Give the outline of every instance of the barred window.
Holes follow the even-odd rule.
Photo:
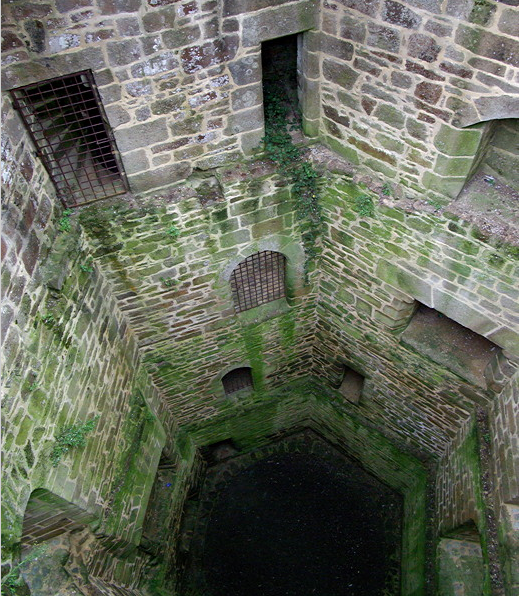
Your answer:
[[[225,394],[228,395],[243,389],[253,389],[252,370],[250,367],[243,367],[232,370],[222,377],[222,383],[224,388]]]
[[[48,172],[63,203],[69,207],[120,194],[129,190],[110,126],[107,122],[91,71],[85,71],[47,80],[11,90],[14,106],[19,112],[36,147],[36,151]]]
[[[285,296],[285,257],[280,253],[267,250],[253,254],[240,263],[231,274],[230,283],[236,312],[241,312],[271,301],[276,300]]]

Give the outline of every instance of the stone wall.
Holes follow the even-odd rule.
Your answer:
[[[392,198],[380,197],[344,178],[329,179],[322,200],[326,225],[323,244],[317,326],[319,341],[313,350],[320,375],[326,375],[330,383],[336,382],[341,363],[352,367],[367,378],[359,409],[371,420],[383,421],[386,428],[408,442],[427,446],[427,452],[441,454],[452,436],[452,430],[462,424],[477,403],[486,404],[491,397],[490,387],[478,387],[466,379],[455,379],[455,373],[430,361],[427,351],[428,337],[424,337],[421,351],[408,345],[402,332],[412,318],[414,300],[419,302],[487,337],[506,350],[509,379],[517,365],[517,333],[514,279],[518,272],[514,256],[501,253],[483,241],[479,232],[452,216],[434,210],[398,209],[391,206]],[[362,216],[358,210],[369,201],[375,202],[372,216]],[[501,293],[507,287],[511,300]]]
[[[20,538],[25,507],[33,490],[44,488],[95,516],[100,530],[136,543],[140,540],[140,528],[159,456],[165,441],[164,427],[174,434],[175,425],[141,365],[133,333],[112,298],[107,280],[90,257],[91,252],[82,233],[61,208],[41,164],[33,157],[27,137],[21,130],[16,117],[7,106],[3,114],[9,137],[4,148],[8,157],[3,184],[2,277],[4,296],[2,314],[5,392],[3,407],[4,422],[3,545],[7,553]],[[94,420],[93,428],[85,436],[86,446],[69,449],[66,441],[56,453],[62,432]]]
[[[492,566],[502,556],[508,596],[517,584],[517,534],[509,513],[518,500],[517,383],[519,344],[517,239],[513,226],[516,155],[508,147],[517,114],[517,12],[508,2],[447,0],[335,2],[240,0],[209,1],[65,0],[29,4],[16,0],[3,8],[4,89],[91,68],[130,179],[131,193],[65,213],[8,97],[2,99],[3,141],[2,327],[5,364],[4,439],[4,543],[8,559],[17,548],[25,506],[33,490],[43,488],[95,516],[106,547],[122,554],[110,558],[98,544],[86,558],[98,589],[129,594],[132,562],[144,570],[149,561],[135,545],[164,556],[154,583],[175,588],[171,570],[182,566],[182,507],[204,469],[198,449],[231,438],[243,453],[262,447],[287,432],[311,428],[405,496],[403,594],[434,593],[431,569],[435,538],[474,518],[480,532],[486,592],[504,593],[498,581],[491,582]],[[295,194],[268,161],[255,154],[263,134],[261,42],[299,32],[299,62],[304,131],[337,153],[314,144],[309,153],[321,174],[322,237],[313,247],[321,255],[311,260],[302,245]],[[229,282],[232,269],[248,256],[265,249],[283,253],[287,260],[286,298],[236,314]],[[419,302],[492,342],[490,363],[476,378],[463,369],[462,353],[450,362],[443,345],[424,333],[422,347],[408,338]],[[97,418],[84,447],[69,451],[54,468],[51,452],[62,429]],[[226,397],[220,378],[240,366],[251,366],[255,389]],[[339,390],[346,366],[365,378],[359,401],[352,403]],[[477,173],[495,175],[495,184],[479,179],[476,191],[444,208]],[[473,430],[477,407],[488,412],[488,441]],[[166,497],[161,487],[160,455],[174,466]],[[473,218],[477,195],[491,204],[483,226]],[[507,197],[512,205],[498,226],[494,221]],[[158,536],[160,526],[169,532],[167,541]]]
[[[246,169],[242,166],[219,170],[216,177],[204,178],[165,194],[157,194],[138,205],[120,201],[109,207],[86,208],[77,216],[91,239],[94,257],[106,271],[120,306],[138,337],[145,365],[180,424],[206,418],[232,406],[232,399],[225,398],[221,378],[228,370],[241,366],[251,366],[257,395],[300,374],[308,364],[312,327],[313,295],[311,282],[304,282],[305,256],[299,243],[299,227],[294,214],[294,201],[280,179],[262,162],[253,162]],[[273,250],[286,256],[287,297],[261,306],[249,312],[235,313],[229,281],[232,269],[248,256],[261,250]],[[191,356],[198,353],[197,367],[193,368]]]
[[[131,1],[125,3],[106,1],[91,3],[58,0],[34,6],[18,2],[6,5],[4,12],[3,47],[5,53],[2,88],[6,89],[89,68],[93,71],[133,192],[139,192],[168,185],[189,175],[194,168],[208,169],[247,154],[260,143],[263,132],[260,43],[264,40],[306,30],[316,25],[317,6],[307,0],[283,3],[272,11],[268,3],[193,1],[180,3]]]
[[[322,99],[320,136],[334,149],[378,179],[402,184],[411,196],[429,190],[429,195],[455,197],[463,187],[486,126],[475,124],[501,118],[517,117],[517,73],[519,48],[517,38],[519,24],[517,11],[507,3],[489,1],[479,2],[453,0],[445,3],[434,0],[400,2],[376,0],[366,2],[348,0],[341,2],[326,2],[321,11],[321,33],[316,41],[321,51]]]

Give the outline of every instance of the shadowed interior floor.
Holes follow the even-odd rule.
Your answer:
[[[206,535],[204,562],[206,585],[213,596],[297,596],[314,594],[324,596],[398,594],[399,575],[401,502],[399,496],[353,464],[338,468],[326,461],[310,455],[289,454],[267,458],[253,465],[231,479],[221,492],[213,510]]]

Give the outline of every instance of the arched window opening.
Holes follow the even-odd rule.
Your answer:
[[[229,395],[244,389],[253,389],[252,369],[249,367],[243,367],[232,370],[222,377],[222,383],[224,388],[225,394]]]
[[[230,279],[231,288],[236,312],[241,312],[271,301],[276,300],[285,296],[285,257],[280,253],[267,250],[250,255],[236,267],[232,273]]]

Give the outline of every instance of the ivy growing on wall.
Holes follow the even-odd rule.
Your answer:
[[[52,450],[50,458],[53,466],[56,467],[59,463],[64,455],[74,448],[84,447],[86,444],[86,435],[94,429],[99,416],[96,417],[85,423],[71,426],[62,430],[55,440],[55,444]]]
[[[271,82],[264,89],[265,135],[263,140],[266,154],[277,166],[279,174],[291,185],[296,207],[296,216],[300,226],[304,248],[307,258],[307,262],[318,254],[317,240],[321,232],[322,223],[321,210],[319,203],[319,182],[320,176],[308,159],[304,149],[294,144],[291,132],[301,130],[301,116],[299,110],[291,106],[289,95],[282,82]]]

